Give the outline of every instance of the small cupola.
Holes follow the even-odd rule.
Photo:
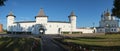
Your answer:
[[[16,17],[11,10],[8,15],[5,17],[11,16]]]
[[[107,8],[107,10],[104,14],[104,16],[107,16],[105,17],[110,16],[111,16],[110,12],[108,10]]]
[[[73,10],[69,16],[76,16]]]

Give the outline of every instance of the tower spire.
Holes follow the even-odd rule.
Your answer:
[[[10,11],[8,15],[14,16],[12,15],[14,15],[12,11]]]
[[[8,18],[8,16],[12,16],[17,17],[12,13],[14,12],[10,11],[7,16]]]
[[[73,10],[70,15],[71,16],[76,16]]]
[[[40,11],[37,16],[46,16],[44,12],[43,8],[41,8]]]

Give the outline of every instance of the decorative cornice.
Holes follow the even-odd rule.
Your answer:
[[[8,15],[5,17],[12,16],[16,18],[16,16],[12,15]]]
[[[35,20],[36,18],[37,17],[47,17],[48,19],[48,16],[35,16]]]

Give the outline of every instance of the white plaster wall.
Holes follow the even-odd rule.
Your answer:
[[[94,33],[94,29],[89,29],[85,28],[87,29],[77,29],[75,30],[83,33]]]
[[[59,34],[59,33],[58,29],[61,28],[61,32],[62,31],[66,32],[64,31],[68,32],[72,30],[71,29],[71,24],[69,23],[63,23],[53,22],[49,22],[45,25],[44,25],[46,28],[45,34]],[[37,25],[36,24],[35,22],[30,22],[32,23],[15,23],[11,26],[15,26],[13,29],[13,31],[23,32],[22,31],[26,32],[24,31],[28,32],[32,32],[34,34],[39,34],[39,27],[35,26],[33,30],[33,25]],[[93,33],[94,29],[75,29],[71,31],[73,31],[73,32],[77,32],[88,33]]]
[[[34,23],[15,23],[11,26],[13,26],[13,30],[19,32],[24,32],[22,31],[26,32],[24,31],[28,32],[31,32],[32,30],[32,26],[36,24]]]
[[[16,18],[12,16],[8,16],[7,19],[7,31],[11,31],[9,27],[12,26],[13,22],[14,24],[14,18]]]
[[[36,23],[40,24],[47,23],[48,20],[47,17],[36,17]]]
[[[14,17],[12,16],[8,16],[7,19],[7,24],[13,24],[14,22]]]
[[[76,28],[76,16],[72,16],[68,19],[70,19],[72,30],[75,30]]]
[[[12,27],[12,31],[22,32],[23,30],[24,32],[26,31],[26,32],[32,32],[33,34],[38,34],[39,33],[39,27],[33,25],[36,25],[36,22],[30,22],[30,23],[14,23],[14,24],[11,24]],[[45,25],[44,25],[46,28],[45,34],[59,34],[58,29],[61,28],[61,31],[70,31],[71,29],[70,27],[71,27],[71,24],[70,23],[54,23],[54,22],[50,22]],[[34,26],[34,27],[33,26]],[[34,29],[33,29],[34,28]]]
[[[24,31],[31,32],[32,31],[33,25],[37,24],[35,22],[33,23],[19,23],[21,28],[23,29],[20,31]]]
[[[15,31],[17,29],[13,27],[15,26],[15,24],[11,24],[7,26],[7,28],[8,26],[7,31]]]
[[[57,23],[53,22],[48,22],[46,28],[47,28],[46,33],[47,34],[58,34],[58,29],[61,28],[61,31],[70,31],[71,27],[70,29],[71,25],[70,23],[59,23],[55,22]]]

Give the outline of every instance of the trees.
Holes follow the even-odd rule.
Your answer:
[[[120,0],[114,0],[114,2],[113,6],[114,6],[112,10],[112,15],[117,17],[120,18]]]
[[[4,6],[5,5],[5,1],[7,0],[0,0],[0,6]]]

